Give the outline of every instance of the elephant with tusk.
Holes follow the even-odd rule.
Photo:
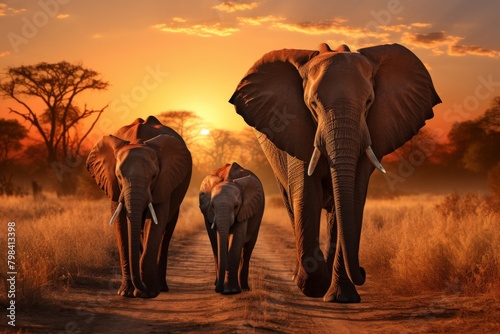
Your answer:
[[[233,162],[213,171],[203,181],[200,187],[199,199],[200,209],[204,215],[206,227],[212,247],[216,266],[216,287],[215,291],[224,294],[236,294],[244,290],[249,290],[248,278],[250,258],[257,239],[265,205],[264,192],[260,180],[250,171]]]
[[[154,117],[150,116],[146,120],[138,119],[131,124],[121,128],[113,135],[105,136],[94,145],[87,159],[87,169],[96,182],[111,200],[112,214],[109,225],[116,221],[116,230],[122,274],[122,282],[117,294],[128,297],[154,298],[162,291],[168,291],[166,275],[168,248],[178,218],[180,205],[187,191],[191,177],[192,165],[191,155],[182,138],[172,129],[163,125]]]
[[[318,50],[283,49],[269,52],[254,64],[240,82],[229,101],[248,124],[255,128],[260,143],[274,171],[294,229],[297,252],[297,265],[294,280],[304,294],[313,297],[322,297],[326,301],[353,303],[361,301],[355,286],[365,283],[365,273],[358,260],[363,212],[370,176],[375,168],[385,172],[380,160],[412,138],[433,114],[432,108],[441,101],[434,88],[430,75],[420,60],[409,49],[397,44],[369,47],[353,52],[344,44],[333,50],[326,44],[321,44]],[[319,246],[319,223],[322,209],[326,210],[328,223],[328,248],[326,258]]]

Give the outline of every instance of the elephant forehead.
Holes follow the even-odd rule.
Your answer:
[[[142,164],[146,162],[156,163],[158,159],[156,152],[151,148],[145,145],[141,144],[137,144],[135,145],[128,145],[117,152],[117,161],[125,164],[132,163],[132,164],[136,163],[140,163]]]
[[[215,202],[216,200],[223,201],[233,198],[237,200],[240,196],[240,191],[239,187],[235,184],[230,182],[222,182],[218,184],[217,184],[212,191],[212,198]]]
[[[337,53],[339,52],[330,52],[317,56],[311,60],[311,70],[318,75],[334,72],[345,71],[361,72],[365,76],[369,77],[372,76],[372,67],[368,59],[362,55],[357,53],[347,52]]]

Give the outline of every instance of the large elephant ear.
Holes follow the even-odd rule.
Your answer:
[[[285,49],[269,52],[259,59],[240,82],[229,101],[235,106],[236,112],[244,118],[245,122],[267,136],[278,148],[304,161],[309,161],[313,151],[313,146],[316,127],[310,112],[304,101],[303,80],[299,73],[300,68],[316,55],[318,51]]]
[[[115,174],[116,162],[116,152],[122,147],[130,143],[112,135],[108,135],[100,139],[94,146],[90,152],[87,159],[86,164],[87,169],[98,185],[112,201],[119,201],[120,191]]]
[[[151,147],[156,150],[159,160],[159,172],[152,194],[153,204],[160,203],[170,196],[170,193],[182,183],[187,177],[191,178],[192,162],[191,155],[184,142],[173,136],[165,134],[161,134],[144,142],[145,145]]]
[[[208,175],[202,182],[200,186],[199,197],[199,205],[200,209],[207,220],[212,223],[214,222],[214,212],[211,203],[211,191],[214,186],[224,180],[218,176],[214,175]]]
[[[397,44],[391,44],[365,48],[357,50],[371,61],[374,67],[374,82],[375,100],[368,113],[367,120],[372,142],[372,148],[377,156],[381,157],[392,152],[413,137],[425,123],[426,120],[433,117],[432,108],[441,101],[434,88],[431,77],[423,63],[409,49]]]
[[[237,215],[237,221],[241,222],[247,220],[256,214],[259,210],[263,209],[265,200],[264,196],[264,192],[260,181],[253,175],[249,175],[244,177],[233,180],[233,182],[237,184],[241,187],[242,191],[242,204],[240,209]]]

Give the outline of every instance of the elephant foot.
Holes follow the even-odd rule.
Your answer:
[[[215,287],[215,292],[218,293],[222,293],[224,289],[224,285],[223,282],[219,282],[218,278],[217,280],[216,278]]]
[[[156,298],[160,293],[160,291],[159,290],[155,291],[143,291],[136,289],[134,291],[134,297],[139,298]]]
[[[223,296],[224,295],[238,294],[242,292],[242,290],[238,287],[233,287],[225,286],[223,291],[222,292]]]
[[[117,294],[124,297],[132,298],[136,297],[134,295],[134,291],[135,289],[131,281],[127,281],[129,282],[122,283],[122,284],[118,290]]]
[[[294,278],[297,285],[304,295],[310,297],[319,298],[324,296],[330,285],[330,276],[327,270],[325,265],[323,263],[319,269],[312,273],[307,273],[303,267],[299,268]]]
[[[362,300],[356,289],[354,285],[349,281],[340,281],[332,284],[327,292],[324,296],[322,300],[326,302],[349,303],[358,303]]]
[[[169,288],[166,282],[167,281],[164,281],[160,283],[160,291],[163,292],[168,292],[169,290]]]

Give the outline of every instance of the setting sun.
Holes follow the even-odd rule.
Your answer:
[[[210,134],[210,130],[205,128],[200,130],[200,135],[201,135],[205,136]]]

